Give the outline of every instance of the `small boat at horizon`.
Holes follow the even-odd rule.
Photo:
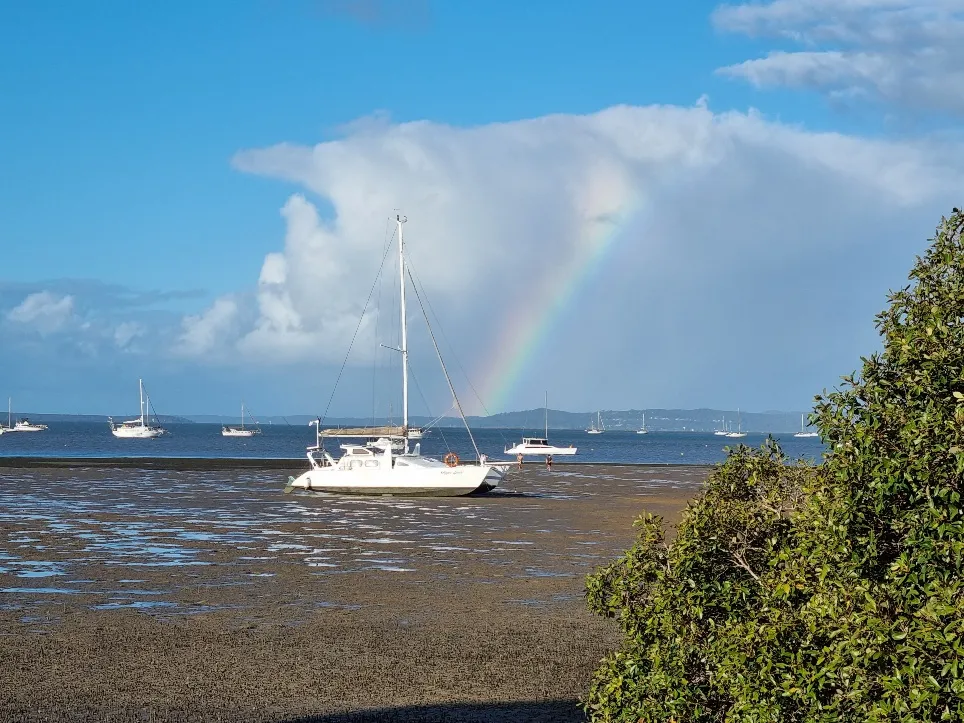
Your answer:
[[[559,455],[570,456],[576,454],[577,448],[571,444],[567,447],[556,447],[548,442],[548,404],[546,391],[545,404],[545,438],[523,437],[522,442],[503,450],[505,455],[539,455],[548,456]]]
[[[31,423],[29,419],[25,417],[20,418],[13,424],[11,424],[12,418],[12,398],[8,396],[8,420],[6,428],[0,425],[0,435],[4,432],[41,432],[50,428],[45,424]]]
[[[156,438],[168,432],[157,423],[155,413],[155,424],[149,424],[150,398],[145,391],[142,379],[139,379],[140,413],[139,418],[125,421],[120,423],[115,423],[112,418],[108,416],[108,421],[112,434],[118,438],[145,439]]]
[[[819,432],[815,431],[806,431],[805,419],[805,415],[803,412],[801,415],[801,427],[800,432],[795,433],[793,436],[797,438],[808,438],[819,437]]]
[[[256,427],[252,428],[244,428],[245,405],[242,401],[241,408],[241,422],[240,427],[235,427],[226,425],[222,425],[222,436],[227,437],[239,437],[248,438],[262,433],[257,421],[255,421]]]
[[[725,436],[732,438],[742,438],[747,436],[747,433],[742,432],[742,424],[741,413],[738,407],[738,430],[734,432],[735,431],[729,431],[725,433]]]
[[[640,428],[635,432],[638,434],[648,434],[649,430],[646,428],[646,424],[645,411],[642,414],[642,424]]]
[[[597,419],[594,421],[591,420],[590,428],[586,430],[586,434],[600,434],[605,431],[601,421],[600,411],[597,411]]]

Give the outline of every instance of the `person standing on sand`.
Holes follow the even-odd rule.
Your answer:
[[[518,453],[517,458],[519,469],[522,469],[523,463],[523,455],[520,451],[520,453]]]
[[[547,455],[546,458],[546,462],[547,468],[550,472],[551,471],[552,467],[552,455]]]

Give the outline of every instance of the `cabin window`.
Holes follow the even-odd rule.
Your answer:
[[[375,459],[365,460],[365,467],[370,467],[372,468],[379,467],[379,461]]]
[[[350,469],[360,468],[363,464],[363,460],[351,460],[350,465]]]

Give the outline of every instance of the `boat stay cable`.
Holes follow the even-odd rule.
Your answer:
[[[480,405],[487,416],[492,416],[463,366],[458,355],[455,351],[453,346],[449,340],[442,325],[420,280],[414,268],[410,257],[407,265],[413,280],[413,285],[415,285],[417,280],[422,289],[422,293],[440,332],[464,378],[471,389]],[[502,433],[501,429],[497,429],[504,445],[509,442]]]
[[[482,462],[482,457],[468,423],[443,359],[424,304],[422,303],[422,299],[414,280],[409,271],[409,276],[412,280],[413,288],[428,329],[429,333],[431,339],[454,401],[479,461]]]

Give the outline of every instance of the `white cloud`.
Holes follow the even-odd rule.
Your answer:
[[[226,352],[226,344],[235,332],[239,309],[236,301],[227,297],[220,297],[204,313],[185,317],[182,322],[182,331],[174,347],[174,354],[195,357],[218,357]]]
[[[760,87],[782,86],[820,90],[841,102],[872,100],[920,113],[932,110],[955,114],[964,113],[964,0],[776,0],[766,3],[748,3],[721,6],[713,14],[714,25],[723,30],[758,37],[780,38],[804,47],[794,52],[779,51],[719,69],[720,74],[743,78]]]
[[[130,321],[118,324],[114,329],[113,337],[115,345],[121,349],[127,349],[132,341],[145,333],[145,329],[142,324]]]
[[[48,291],[42,291],[30,294],[17,306],[7,313],[7,317],[10,321],[30,327],[43,335],[48,334],[62,330],[73,317],[74,309],[74,297],[70,295],[58,295]]]
[[[949,143],[873,140],[836,133],[817,133],[767,120],[755,112],[715,114],[702,102],[693,107],[616,107],[586,116],[560,115],[463,129],[430,122],[357,124],[344,137],[312,146],[282,145],[238,153],[234,163],[241,170],[291,181],[325,200],[332,213],[324,217],[305,195],[295,193],[281,210],[287,227],[283,248],[265,256],[250,322],[235,301],[220,300],[202,315],[185,319],[180,354],[338,366],[351,338],[385,248],[388,217],[396,207],[407,213],[406,236],[414,266],[475,380],[488,375],[494,358],[518,352],[498,349],[505,327],[541,322],[549,298],[561,289],[559,319],[528,366],[535,404],[546,385],[578,387],[567,406],[603,404],[600,395],[610,394],[613,408],[631,405],[620,394],[665,395],[666,403],[681,404],[698,390],[693,380],[715,368],[764,378],[785,360],[794,336],[828,325],[837,364],[804,370],[827,385],[842,371],[839,361],[867,351],[869,321],[888,287],[895,285],[941,213],[958,201],[947,191],[961,188],[962,148]],[[584,371],[616,337],[624,349],[606,362],[615,379],[622,364],[628,380],[618,388]],[[372,348],[377,317],[369,313],[355,352]],[[844,266],[872,247],[873,264],[852,275]],[[729,326],[742,320],[738,346],[757,350],[751,360],[734,350]],[[595,253],[613,232],[620,238],[605,255]],[[777,312],[787,315],[757,330],[756,322]],[[835,284],[854,295],[843,309]],[[636,358],[649,360],[642,378],[634,368]],[[550,281],[543,296],[532,296],[544,278]],[[597,269],[585,276],[574,264]],[[577,293],[578,304],[563,303]]]

